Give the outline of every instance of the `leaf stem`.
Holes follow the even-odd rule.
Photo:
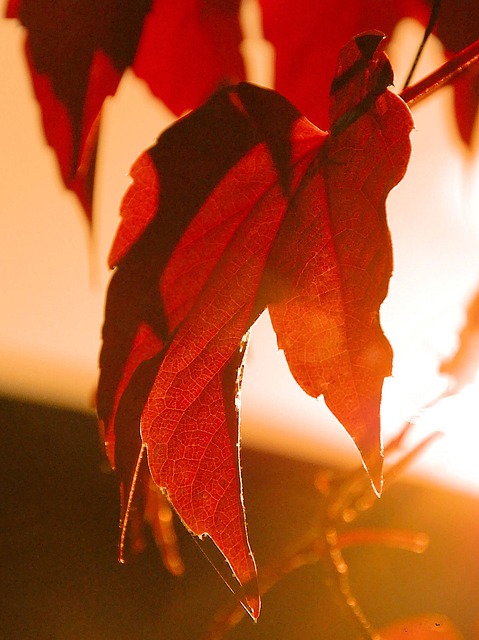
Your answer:
[[[407,103],[410,108],[442,87],[452,83],[468,71],[475,65],[479,63],[479,39],[469,46],[456,54],[449,60],[435,71],[419,82],[405,89],[401,92],[400,97]]]
[[[428,23],[425,29],[424,35],[410,70],[406,79],[403,87],[403,91],[408,87],[411,81],[427,41],[432,32],[437,21],[441,0],[434,0],[432,6],[430,15]]]

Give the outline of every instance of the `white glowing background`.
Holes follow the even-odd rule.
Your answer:
[[[172,120],[171,113],[150,96],[146,85],[127,72],[115,97],[106,103],[102,132],[95,206],[96,218],[91,244],[87,227],[74,197],[61,187],[52,151],[43,142],[38,108],[34,102],[23,56],[24,30],[14,21],[1,20],[0,25],[0,67],[2,71],[2,117],[0,121],[0,269],[2,300],[0,319],[0,393],[85,409],[90,408],[97,378],[97,358],[105,288],[109,279],[105,258],[118,221],[117,213],[121,197],[129,182],[127,174],[134,159],[155,140],[160,130]],[[390,196],[388,210],[395,252],[395,270],[388,298],[382,309],[382,323],[395,351],[394,377],[385,384],[383,415],[386,438],[442,390],[445,382],[437,375],[438,362],[454,349],[457,331],[464,320],[464,307],[479,281],[479,152],[474,160],[467,160],[456,132],[452,108],[452,91],[448,88],[414,109],[413,157],[406,178]],[[266,315],[254,327],[243,393],[243,440],[247,443],[285,453],[336,463],[357,464],[359,459],[349,438],[319,402],[308,397],[295,385],[277,347]],[[414,472],[479,489],[479,440],[476,436],[479,414],[479,389],[477,385],[429,410],[418,420],[417,437],[439,428],[447,434],[424,456]],[[418,25],[406,20],[397,32],[390,52],[399,87],[423,32]],[[251,57],[251,80],[271,85],[271,48],[259,39],[260,29],[252,25],[243,49]],[[442,63],[440,46],[431,42],[416,77],[420,77]],[[4,13],[6,0],[0,0],[0,12]],[[244,4],[254,9],[253,0]]]

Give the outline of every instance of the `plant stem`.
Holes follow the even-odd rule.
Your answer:
[[[301,567],[317,563],[325,560],[328,554],[328,546],[318,533],[309,531],[295,548],[286,553],[280,560],[262,569],[261,574],[261,594],[265,595],[285,576]],[[429,540],[426,534],[412,531],[393,529],[370,529],[359,528],[337,533],[337,547],[341,550],[359,546],[383,546],[418,553],[424,552],[428,545]],[[227,632],[241,621],[246,614],[244,608],[236,600],[232,600],[224,608],[217,612],[213,624],[202,640],[222,640]]]
[[[410,107],[414,106],[419,102],[431,94],[444,86],[452,83],[468,71],[475,65],[479,63],[479,39],[472,44],[455,55],[448,61],[435,71],[419,82],[405,89],[401,92],[400,96]]]
[[[408,87],[411,81],[426,43],[434,28],[436,24],[440,8],[441,0],[434,0],[432,5],[430,17],[424,33],[424,35],[410,70],[406,79],[403,87],[403,91]]]
[[[339,541],[338,532],[335,526],[331,525],[324,528],[324,537],[328,551],[327,557],[326,568],[331,574],[330,583],[330,587],[334,589],[339,596],[339,603],[342,607],[355,621],[358,627],[358,631],[365,640],[382,640],[363,611],[350,586],[349,573],[349,568],[343,556]]]

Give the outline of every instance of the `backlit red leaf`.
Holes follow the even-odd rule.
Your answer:
[[[390,239],[385,216],[385,198],[406,171],[410,150],[411,115],[403,101],[386,89],[393,79],[390,64],[378,47],[381,35],[360,35],[342,52],[331,92],[331,134],[323,133],[277,93],[245,84],[219,91],[205,105],[167,130],[131,170],[135,180],[124,199],[121,224],[111,252],[111,266],[117,266],[108,293],[102,348],[98,408],[126,494],[131,487],[139,451],[145,444],[150,472],[156,484],[162,488],[188,528],[196,535],[207,534],[224,554],[240,584],[249,586],[245,597],[254,617],[259,613],[259,601],[254,586],[256,570],[247,539],[239,469],[237,400],[245,334],[262,311],[268,306],[280,348],[284,350],[292,375],[307,393],[317,398],[320,394],[356,442],[378,492],[381,487],[382,456],[379,411],[383,378],[390,374],[392,351],[379,325],[379,307],[386,294],[392,267]]]

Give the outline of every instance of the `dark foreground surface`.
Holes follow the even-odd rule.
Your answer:
[[[230,599],[229,592],[180,523],[175,523],[187,571],[182,578],[173,578],[164,569],[154,547],[126,566],[117,564],[118,498],[115,477],[101,471],[95,417],[3,399],[0,403],[0,640],[192,640],[202,638],[216,611]],[[435,611],[450,616],[468,640],[475,638],[479,616],[479,501],[463,495],[427,487],[395,485],[359,524],[363,526],[403,528],[427,532],[432,540],[428,551],[422,555],[372,546],[352,549],[346,553],[356,594],[373,623],[380,626],[399,618]],[[284,547],[299,537],[313,519],[318,500],[313,481],[317,469],[311,465],[247,450],[243,451],[243,471],[250,537],[260,568],[281,555]],[[358,631],[327,585],[327,571],[319,564],[298,569],[284,578],[263,600],[263,611],[257,625],[245,619],[225,637],[236,640],[353,640]]]

